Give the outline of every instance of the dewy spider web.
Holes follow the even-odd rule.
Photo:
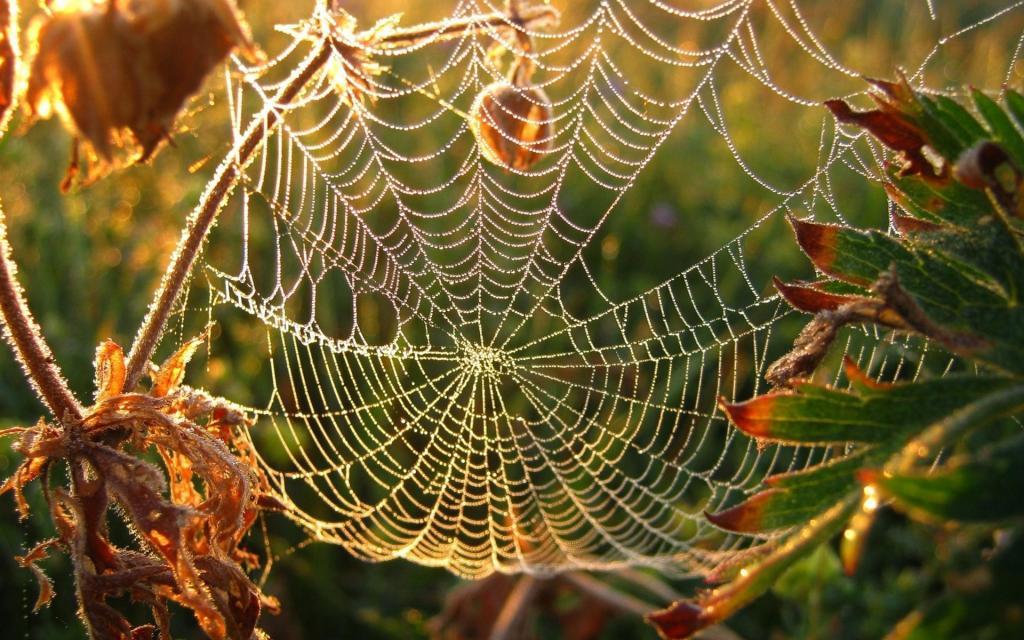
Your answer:
[[[855,132],[836,128],[818,105],[823,97],[860,91],[859,69],[848,68],[830,48],[840,41],[826,19],[872,22],[877,4],[756,0],[680,3],[603,0],[572,5],[556,30],[530,33],[536,83],[553,99],[553,140],[544,160],[525,171],[499,168],[482,157],[465,116],[480,89],[507,74],[509,59],[492,45],[519,51],[511,29],[482,28],[457,40],[365,51],[384,71],[370,78],[363,101],[336,90],[350,67],[337,57],[295,103],[279,106],[284,118],[250,165],[206,254],[213,313],[229,312],[226,333],[250,320],[268,337],[265,367],[273,387],[251,435],[276,492],[314,539],[333,542],[368,560],[402,557],[474,578],[497,570],[538,572],[644,564],[703,574],[759,541],[716,530],[702,515],[748,496],[768,473],[802,468],[829,455],[821,448],[762,447],[730,427],[715,407],[718,397],[745,398],[758,390],[757,379],[788,338],[772,338],[787,310],[746,251],[754,234],[788,212],[842,220],[837,172],[877,181],[886,152]],[[593,270],[595,241],[649,166],[678,161],[657,153],[669,136],[694,133],[703,121],[749,179],[742,186],[766,204],[760,216],[738,224],[733,241],[658,285],[614,300]],[[797,114],[810,114],[818,131],[817,156],[791,188],[780,188],[744,159],[752,141],[734,139],[722,93],[750,81]],[[964,15],[922,0],[917,17],[931,37],[914,59],[902,60],[913,82],[935,84],[928,70],[945,63],[945,49],[995,25],[1008,35],[1000,80],[1011,78],[1024,26],[1022,4],[980,3]],[[238,63],[227,92],[237,133],[316,44],[298,36],[259,73]],[[877,336],[851,333],[846,352],[879,375],[913,375],[924,365],[919,346],[895,350]],[[447,13],[451,20],[503,10],[477,0],[459,0]],[[796,61],[814,77],[797,79],[786,69]],[[701,234],[701,216],[692,212],[693,233]],[[692,189],[711,188],[691,174]],[[761,124],[785,129],[797,121]]]

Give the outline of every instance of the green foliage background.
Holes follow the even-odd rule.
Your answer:
[[[149,166],[130,168],[89,188],[64,196],[56,189],[66,164],[68,138],[56,122],[45,122],[20,135],[18,119],[0,145],[0,196],[9,219],[12,243],[30,303],[79,397],[91,397],[94,346],[106,337],[128,345],[185,217],[229,142],[225,130],[218,78],[211,80],[209,94],[194,101],[185,132]],[[619,206],[589,256],[601,285],[614,298],[651,287],[722,246],[762,216],[778,199],[743,174],[720,136],[696,112],[679,127]],[[855,577],[843,576],[833,551],[823,548],[791,571],[773,591],[728,624],[744,638],[880,638],[904,613],[980,553],[980,543],[968,528],[939,535],[886,511],[873,531],[868,553]],[[412,638],[427,635],[426,620],[440,610],[445,592],[458,582],[449,574],[399,561],[375,565],[355,561],[338,548],[324,545],[298,546],[304,537],[286,524],[269,519],[268,528],[274,550],[287,552],[271,569],[265,589],[282,600],[283,614],[263,620],[274,638]],[[746,162],[760,176],[788,188],[804,180],[817,163],[818,134],[827,115],[824,109],[796,108],[776,98],[734,66],[723,69],[717,80],[731,133]],[[925,2],[819,2],[803,3],[838,58],[867,75],[886,76],[898,63],[917,64],[940,33],[954,32],[957,23],[929,21]],[[0,612],[4,638],[82,638],[65,561],[53,558],[43,565],[57,581],[57,600],[40,614],[30,614],[36,584],[10,558],[49,533],[41,517],[18,523],[7,497],[0,506]],[[1021,86],[1024,63],[1009,64],[1016,40],[1024,29],[1024,12],[1018,11],[945,48],[924,79],[933,87],[998,87],[1010,67],[1010,81]],[[784,34],[766,33],[762,44],[780,83],[820,100],[861,90],[857,79],[817,81],[823,75],[817,62],[785,42]],[[788,279],[811,275],[780,215],[755,230],[746,248],[757,284],[767,287],[773,273]],[[832,177],[846,214],[858,226],[886,227],[885,193],[852,172],[838,169]],[[259,353],[248,354],[243,345],[209,362],[201,376],[233,390],[236,398],[258,400]],[[41,411],[5,348],[0,351],[0,426],[36,421]],[[269,29],[273,23],[295,21],[312,3],[251,2],[243,3],[261,43],[271,51],[279,38]],[[354,0],[344,6],[364,23],[402,9],[407,23],[438,18],[436,3]],[[606,638],[652,637],[655,633],[638,619],[614,620],[603,632]],[[968,25],[1006,2],[964,1],[957,19]],[[673,82],[670,77],[652,77],[639,56],[628,73],[651,83]],[[7,476],[17,461],[5,443],[0,451],[0,476]],[[187,615],[177,617],[176,630],[182,637],[196,637]],[[589,193],[570,193],[565,206],[587,207]],[[567,7],[567,21],[589,10],[590,2]],[[559,629],[542,621],[537,628],[543,637],[559,637]],[[694,581],[673,583],[683,594],[694,592]],[[796,318],[779,329],[793,334],[800,323]]]

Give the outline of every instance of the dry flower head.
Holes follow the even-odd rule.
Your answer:
[[[24,104],[32,121],[58,115],[84,149],[91,166],[89,180],[96,179],[125,159],[116,157],[116,150],[123,149],[140,162],[149,159],[174,130],[175,120],[187,100],[199,90],[207,74],[237,47],[250,56],[257,54],[245,22],[234,0],[66,0],[53,3],[50,15],[33,20],[29,34],[31,60]],[[63,186],[69,186],[77,173],[77,145],[73,145],[73,159]]]

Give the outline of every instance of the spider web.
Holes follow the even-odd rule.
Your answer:
[[[337,543],[366,560],[405,558],[476,578],[496,570],[547,572],[573,568],[604,569],[636,564],[704,574],[762,540],[718,530],[702,516],[751,495],[766,475],[816,464],[833,453],[824,448],[761,446],[729,425],[717,408],[718,398],[743,399],[757,393],[764,368],[784,349],[797,323],[770,286],[770,276],[788,265],[773,258],[793,244],[779,223],[787,213],[839,221],[861,214],[842,200],[850,185],[879,180],[886,152],[858,132],[837,127],[818,105],[827,96],[862,100],[860,73],[888,74],[900,62],[914,84],[951,87],[976,71],[960,65],[965,49],[998,36],[1005,50],[986,80],[1011,81],[1024,35],[1022,3],[978,3],[959,9],[921,1],[918,7],[878,9],[878,4],[744,0],[682,2],[604,0],[567,7],[558,28],[529,33],[534,47],[523,53],[511,28],[480,27],[462,38],[365,51],[385,71],[371,78],[364,101],[349,99],[335,86],[347,63],[339,57],[290,105],[274,105],[272,97],[317,44],[294,37],[268,65],[255,70],[236,60],[227,88],[236,146],[250,117],[269,107],[283,118],[246,169],[206,255],[210,302],[205,307],[248,352],[267,345],[256,366],[267,379],[265,399],[218,388],[259,418],[250,435],[277,495],[313,539]],[[737,217],[729,240],[704,258],[655,284],[633,288],[605,272],[618,240],[606,230],[627,203],[651,203],[636,190],[654,188],[645,173],[692,182],[692,190],[734,189],[759,202],[757,216]],[[543,160],[525,171],[498,167],[483,158],[465,115],[480,89],[507,75],[511,55],[527,55],[537,67],[532,81],[551,97],[553,134]],[[844,351],[878,376],[914,376],[925,367],[924,347],[870,332],[849,331]],[[844,35],[857,24],[864,44],[882,47],[871,70],[845,62]],[[783,169],[748,159],[758,150],[760,128],[793,132],[791,143],[772,152]],[[447,7],[446,21],[503,10],[485,1],[460,0]],[[672,136],[694,136],[698,160],[658,154]],[[704,233],[700,211],[685,212],[695,237]],[[712,173],[727,164],[734,172],[729,183],[715,183]],[[664,271],[664,264],[634,264],[628,271]],[[901,47],[900,35],[913,30],[918,45]],[[750,125],[762,112],[785,120]],[[940,372],[950,359],[940,353],[932,359]],[[631,217],[657,235],[659,225]],[[673,173],[673,162],[698,175]]]

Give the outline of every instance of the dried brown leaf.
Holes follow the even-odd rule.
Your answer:
[[[0,134],[4,131],[12,112],[12,108],[15,102],[15,88],[17,76],[18,56],[18,27],[16,19],[16,9],[9,0],[0,0]]]
[[[111,340],[106,340],[98,346],[94,365],[96,390],[96,402],[99,403],[122,393],[126,376],[126,367],[124,354],[122,348]]]
[[[164,362],[153,377],[153,382],[150,395],[154,397],[164,397],[176,390],[181,384],[184,379],[186,367],[198,348],[204,343],[205,334],[187,340],[177,351]]]
[[[53,583],[36,563],[47,557],[49,548],[59,542],[55,537],[39,543],[23,556],[16,556],[15,559],[22,567],[30,570],[36,579],[39,587],[39,593],[33,608],[34,612],[49,604],[54,595]]]

